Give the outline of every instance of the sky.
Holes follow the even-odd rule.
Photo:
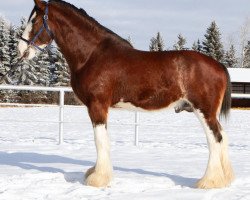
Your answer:
[[[216,22],[220,29],[225,46],[231,42],[239,46],[240,27],[250,18],[250,0],[153,0],[107,0],[103,1],[93,0],[66,0],[78,7],[83,8],[88,14],[96,19],[100,23],[124,38],[131,37],[134,47],[143,50],[147,50],[151,39],[159,31],[163,37],[167,49],[171,48],[177,39],[177,35],[181,33],[187,40],[189,48],[197,39],[203,40],[206,30],[213,20]],[[16,25],[18,24],[21,17],[24,16],[28,17],[34,4],[33,0],[0,0],[0,14]]]

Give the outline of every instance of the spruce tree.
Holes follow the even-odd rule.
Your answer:
[[[39,71],[39,67],[37,66],[35,61],[33,60],[29,60],[31,61],[24,61],[23,64],[25,64],[21,67],[19,73],[18,71],[18,76],[16,78],[16,84],[19,85],[38,85],[39,81],[37,77],[36,71]]]
[[[131,37],[130,36],[126,39],[131,46],[134,47],[133,44]]]
[[[194,42],[192,48],[192,50],[199,52],[202,52],[202,46],[199,39],[198,38],[197,42]]]
[[[186,46],[185,48],[186,43],[186,39],[180,34],[178,36],[178,41],[174,44],[173,49],[176,50],[187,50]]]
[[[197,42],[194,42],[191,49],[195,51],[198,51],[198,46]]]
[[[17,30],[17,35],[20,36],[22,35],[27,25],[27,19],[24,17],[22,17],[20,21],[20,25]]]
[[[47,52],[40,52],[36,57],[28,63],[28,67],[22,69],[22,74],[25,79],[25,83],[29,84],[33,83],[34,80],[36,85],[47,87],[51,86],[51,79],[50,62],[49,57]],[[50,93],[48,92],[38,91],[36,92],[30,92],[26,94],[28,99],[38,103],[48,102],[49,97]],[[35,96],[31,97],[32,94],[35,94]],[[32,73],[29,72],[33,71],[32,72]]]
[[[17,61],[18,57],[18,51],[17,46],[18,40],[16,36],[16,28],[12,25],[10,25],[9,30],[9,35],[8,46],[9,52],[8,50],[9,56],[9,68],[12,69],[12,73],[8,74],[7,80],[8,79],[7,83],[10,84],[14,85],[16,84],[14,80],[16,69],[15,65]],[[20,98],[18,97],[19,91],[15,90],[10,90],[9,89],[8,94],[9,101],[14,102],[18,102],[16,101]]]
[[[236,57],[236,53],[234,45],[231,45],[228,51],[226,51],[225,56],[225,62],[224,62],[226,67],[230,68],[234,68],[237,67],[238,61]]]
[[[245,68],[250,68],[250,41],[248,41],[248,42],[244,49],[244,53],[243,66]]]
[[[8,75],[6,75],[10,68],[10,59],[8,46],[9,40],[9,32],[8,28],[9,26],[5,19],[0,17],[0,78],[1,78],[5,75],[7,76],[5,76],[0,84],[9,84],[11,81]],[[1,90],[3,91],[0,91],[0,101],[3,102],[10,102],[11,100],[12,95],[12,91],[5,90]]]
[[[42,52],[33,60],[35,61],[37,66],[36,70],[36,74],[38,79],[38,85],[45,86],[50,86],[51,75],[50,66],[50,57],[49,57],[47,52]]]
[[[10,61],[9,65],[12,67],[17,61],[18,55],[18,50],[17,46],[18,42],[18,39],[16,33],[17,35],[17,31],[15,27],[11,25],[10,27],[9,36],[9,40],[8,44],[9,52]]]
[[[8,44],[9,42],[9,34],[8,25],[6,21],[2,18],[0,18],[0,76],[3,76],[10,68],[10,60]],[[9,78],[10,77],[6,76],[3,83],[9,83]]]
[[[150,41],[150,43],[149,50],[152,51],[163,51],[164,49],[164,41],[159,31],[156,36],[157,37],[152,37]]]
[[[204,53],[209,56],[222,63],[223,62],[224,54],[223,46],[221,40],[221,35],[218,27],[215,21],[213,21],[210,26],[207,30],[205,35],[205,38],[203,42],[203,53]]]
[[[64,57],[58,48],[57,48],[55,52],[56,58],[55,63],[55,67],[54,76],[55,74],[54,86],[70,86],[70,77],[69,68],[67,63]]]

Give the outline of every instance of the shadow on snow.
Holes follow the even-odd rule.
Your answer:
[[[84,184],[84,173],[80,172],[67,172],[60,168],[48,167],[37,166],[34,164],[43,163],[43,164],[56,163],[71,164],[85,166],[89,167],[94,165],[95,163],[91,161],[78,160],[60,156],[54,155],[47,155],[35,153],[25,153],[27,152],[19,153],[12,153],[0,152],[0,165],[7,165],[21,168],[27,170],[35,170],[43,172],[56,173],[63,173],[64,177],[67,182],[75,183],[78,182]],[[166,173],[161,173],[149,171],[141,169],[126,168],[114,166],[114,170],[118,171],[135,173],[143,175],[149,175],[159,177],[166,177],[170,179],[177,185],[181,185],[181,186],[193,188],[195,183],[198,179],[183,177],[184,176],[173,175]]]

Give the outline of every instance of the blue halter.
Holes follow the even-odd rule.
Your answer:
[[[54,36],[53,35],[53,34],[49,28],[48,25],[48,2],[46,2],[45,15],[44,13],[43,20],[43,24],[42,26],[32,40],[30,40],[30,41],[22,37],[19,38],[24,41],[30,46],[32,46],[39,50],[43,52],[48,51],[48,50],[50,47],[53,41]],[[45,48],[41,48],[35,44],[35,42],[41,34],[42,33],[44,29],[45,29],[47,33],[50,37],[52,40]]]

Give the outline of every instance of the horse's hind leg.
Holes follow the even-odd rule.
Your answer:
[[[104,187],[108,186],[112,178],[112,166],[110,156],[110,142],[109,137],[107,131],[107,119],[108,107],[107,107],[99,102],[100,101],[94,101],[96,102],[92,102],[90,106],[88,107],[89,111],[90,118],[91,118],[94,130],[94,135],[97,153],[97,158],[96,165],[88,170],[85,175],[86,180],[86,184],[91,186],[98,187]]]
[[[202,179],[197,182],[197,188],[205,188],[207,189],[212,188],[219,188],[229,186],[233,179],[233,171],[229,160],[228,151],[228,142],[227,137],[221,126],[216,118],[217,117],[205,117],[199,110],[195,110],[195,113],[201,122],[205,131],[208,144],[209,152],[209,158],[207,168],[205,173]]]
[[[221,159],[222,166],[225,178],[227,185],[231,185],[230,184],[234,179],[234,175],[231,163],[229,159],[228,148],[228,138],[226,133],[225,133],[223,129],[221,132],[223,140],[222,139],[221,146],[222,150]]]

